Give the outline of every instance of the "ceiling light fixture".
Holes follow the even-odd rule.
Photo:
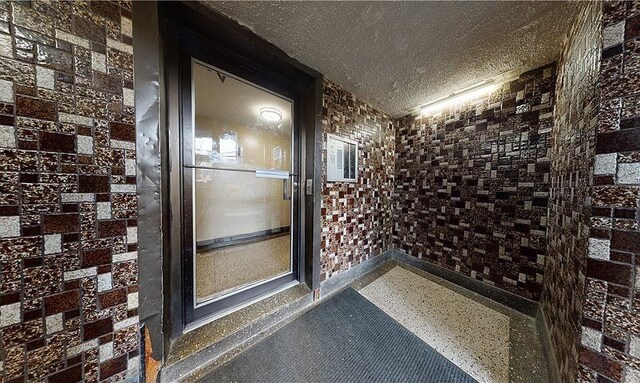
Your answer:
[[[268,122],[273,123],[277,123],[281,121],[282,119],[282,114],[278,109],[271,107],[265,107],[260,109],[259,114],[262,119]]]
[[[497,89],[500,85],[491,80],[476,84],[453,93],[450,95],[433,101],[420,107],[420,113],[424,116],[433,114],[453,105],[468,101],[478,97],[492,92]]]

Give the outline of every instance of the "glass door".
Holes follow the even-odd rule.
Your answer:
[[[183,141],[183,172],[184,214],[190,222],[185,223],[185,254],[192,278],[185,289],[192,298],[193,319],[230,309],[296,280],[296,271],[294,256],[294,199],[296,176],[294,172],[294,104],[292,100],[195,59],[191,59],[190,70],[191,74],[190,107],[184,114]]]

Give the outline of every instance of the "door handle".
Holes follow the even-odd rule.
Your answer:
[[[283,200],[291,200],[291,182],[289,177],[286,178],[288,179],[283,179]]]
[[[289,178],[291,174],[287,171],[267,169],[256,169],[255,172],[256,178],[262,178],[281,179],[286,180],[284,179],[289,179]]]

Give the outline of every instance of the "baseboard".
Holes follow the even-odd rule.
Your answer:
[[[391,249],[384,252],[380,255],[369,259],[343,272],[337,274],[322,282],[321,284],[320,291],[321,297],[324,297],[340,290],[348,286],[361,277],[373,271],[388,261],[392,259],[394,250]]]
[[[522,313],[530,317],[535,318],[538,311],[538,303],[534,301],[475,279],[439,266],[427,261],[407,254],[399,250],[395,249],[391,258],[399,262],[415,267],[479,294],[505,306],[509,307]]]
[[[536,316],[536,325],[542,344],[545,356],[550,383],[560,383],[560,370],[557,363],[556,354],[552,344],[551,343],[551,334],[546,322],[542,306],[540,306]]]

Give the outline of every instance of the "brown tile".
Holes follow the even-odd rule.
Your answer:
[[[99,221],[97,225],[97,233],[100,238],[120,236],[125,236],[127,233],[126,224],[126,220],[110,220],[106,221]]]
[[[111,263],[112,259],[112,250],[109,248],[102,249],[86,250],[82,252],[82,268],[97,266]]]
[[[614,361],[604,356],[585,347],[580,347],[580,362],[588,366],[599,373],[616,381],[620,381],[621,379],[623,369],[619,362]]]
[[[120,8],[115,4],[110,2],[104,1],[91,1],[90,5],[91,7],[91,11],[98,15],[115,22],[120,23]]]
[[[596,152],[599,154],[629,151],[640,150],[640,129],[629,129],[615,132],[599,134],[597,138],[597,143]]]
[[[58,313],[72,310],[78,308],[79,302],[79,290],[72,290],[61,293],[49,296],[44,298],[45,308],[45,314],[50,315]]]
[[[640,15],[634,17],[633,18],[627,19],[625,29],[625,40],[633,39],[639,37],[640,37]]]
[[[632,269],[630,265],[614,263],[607,261],[592,259],[591,258],[587,260],[587,277],[594,278],[601,280],[626,286],[629,286],[631,282]]]
[[[74,17],[74,34],[78,36],[97,43],[106,44],[106,30],[105,25],[99,25],[90,20],[83,17]]]
[[[100,379],[104,380],[114,375],[127,369],[127,356],[126,354],[119,357],[110,360],[100,365]]]
[[[110,307],[128,302],[127,301],[126,289],[122,288],[122,289],[113,290],[101,293],[99,293],[99,297],[100,307],[104,309]]]
[[[614,250],[618,250],[627,251],[635,253],[640,253],[640,232],[630,231],[612,230],[611,249]]]
[[[109,176],[91,175],[79,175],[79,192],[84,193],[106,193],[110,192],[110,180]]]
[[[110,122],[110,134],[112,139],[120,140],[124,141],[135,142],[136,134],[135,130],[135,126],[127,124],[115,122]]]
[[[78,214],[55,214],[51,215],[47,214],[48,215],[43,215],[43,234],[66,233],[79,232],[79,223]]]
[[[113,324],[112,319],[109,317],[104,319],[97,321],[85,324],[83,327],[83,341],[85,341],[96,338],[109,333],[113,332]]]
[[[73,383],[82,381],[82,364],[78,364],[73,366],[66,369],[60,371],[48,377],[48,383]]]
[[[75,153],[75,143],[76,139],[73,135],[50,132],[41,132],[39,139],[40,149],[44,151],[56,152]]]
[[[21,96],[19,95],[16,99],[16,114],[19,116],[54,121],[57,119],[57,103],[52,101]]]

